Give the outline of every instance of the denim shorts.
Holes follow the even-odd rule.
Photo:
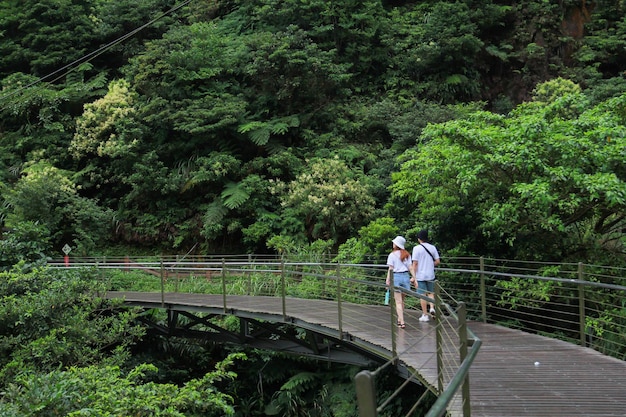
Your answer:
[[[407,272],[402,272],[398,273],[394,272],[393,276],[394,282],[394,287],[399,287],[403,288],[407,290],[410,290],[410,274]]]
[[[431,280],[427,281],[417,281],[418,287],[417,292],[422,295],[426,293],[434,293],[434,285],[435,281],[434,280]]]

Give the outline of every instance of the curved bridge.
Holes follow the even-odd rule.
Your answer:
[[[382,304],[384,289],[384,269],[370,265],[305,264],[232,262],[215,262],[165,263],[90,263],[101,268],[140,270],[153,281],[158,276],[161,290],[149,292],[110,291],[108,297],[125,299],[125,303],[146,309],[161,308],[168,312],[167,326],[145,321],[155,331],[171,335],[209,338],[217,341],[249,344],[258,348],[277,349],[328,360],[379,367],[376,371],[357,376],[360,416],[376,416],[384,409],[385,403],[377,404],[372,382],[378,370],[393,365],[402,376],[420,383],[440,397],[428,415],[481,416],[626,416],[626,362],[600,353],[588,347],[575,344],[483,322],[465,320],[465,305],[454,301],[448,292],[439,290],[436,299],[440,311],[447,312],[436,321],[420,323],[417,294],[408,291],[406,330],[395,326],[394,309]],[[216,327],[209,319],[213,315],[235,315],[241,320],[238,333]],[[213,286],[212,290],[205,288],[199,293],[191,293],[186,285],[198,279]],[[514,278],[516,274],[481,271],[498,279]],[[449,269],[450,273],[475,273],[480,271]],[[302,330],[297,334],[285,329],[285,324]],[[613,290],[623,292],[626,288],[613,285]],[[71,267],[86,267],[86,264],[74,263]],[[534,275],[533,279],[550,279]],[[315,299],[299,298],[314,295]]]

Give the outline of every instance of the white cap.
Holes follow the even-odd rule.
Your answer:
[[[404,237],[400,236],[396,236],[392,241],[393,245],[394,244],[401,249],[405,249],[405,245],[406,241]]]

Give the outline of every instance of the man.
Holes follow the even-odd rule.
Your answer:
[[[440,258],[436,247],[428,242],[428,234],[427,230],[420,230],[417,235],[419,243],[413,248],[412,257],[412,268],[417,281],[417,293],[434,299],[435,269],[440,263]],[[435,308],[433,303],[429,304],[426,300],[421,299],[422,316],[418,320],[424,322],[429,321],[429,314],[435,316]],[[429,311],[426,307],[430,307]]]

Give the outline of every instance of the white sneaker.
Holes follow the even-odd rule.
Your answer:
[[[424,314],[419,318],[420,323],[421,322],[428,322],[430,319],[428,315]]]

